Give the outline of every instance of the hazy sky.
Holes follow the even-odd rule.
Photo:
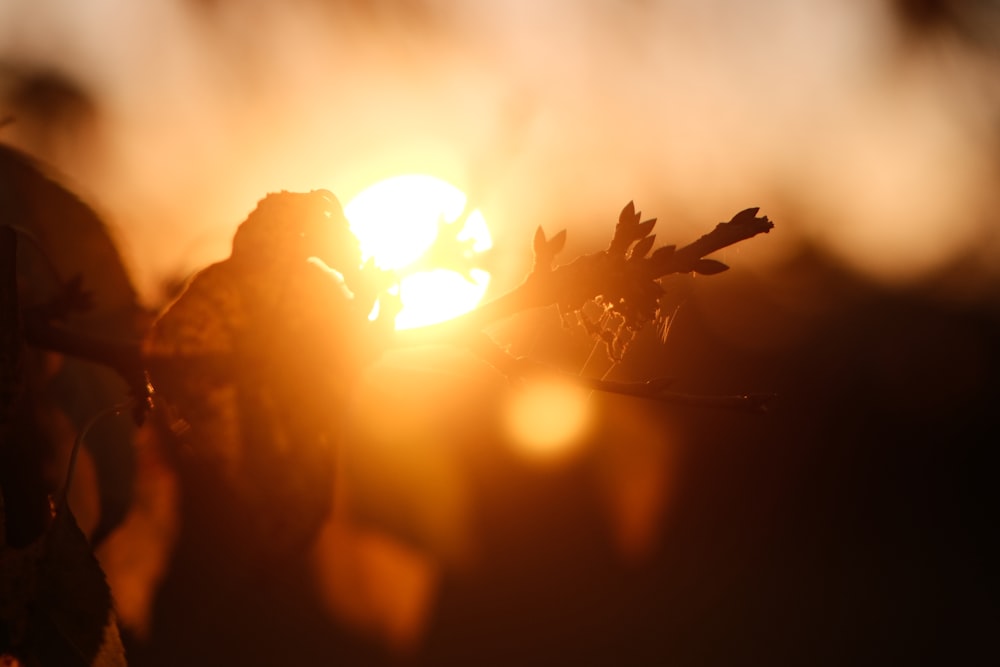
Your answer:
[[[427,171],[467,190],[494,227],[499,253],[524,255],[533,226],[569,227],[571,242],[601,244],[622,205],[632,198],[647,214],[660,216],[663,242],[684,242],[746,206],[758,205],[780,224],[772,237],[744,253],[752,264],[778,258],[802,240],[815,239],[863,273],[898,283],[927,277],[962,253],[971,253],[975,275],[996,277],[1000,248],[995,228],[999,98],[995,50],[940,22],[906,30],[894,3],[869,0],[722,0],[572,1],[392,2],[105,0],[4,0],[0,7],[0,114],[16,117],[0,136],[56,165],[79,192],[106,214],[121,240],[143,293],[153,300],[160,280],[225,256],[234,227],[266,192],[327,187],[345,200],[373,181],[399,173]],[[40,74],[65,81],[76,94],[37,94]],[[955,13],[970,3],[942,3]]]

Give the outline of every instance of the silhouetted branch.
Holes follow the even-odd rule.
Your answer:
[[[125,380],[132,392],[140,399],[144,399],[148,392],[146,377],[139,342],[111,340],[71,330],[51,322],[28,311],[24,313],[23,322],[25,341],[30,346],[70,356],[105,366],[114,371]]]
[[[512,291],[458,318],[436,325],[394,333],[393,346],[427,345],[456,345],[468,347],[509,378],[541,373],[555,374],[582,386],[600,391],[697,405],[762,409],[770,397],[749,395],[719,397],[697,396],[667,391],[668,378],[635,383],[624,383],[572,375],[524,358],[512,357],[481,333],[484,326],[526,310],[556,304],[563,309],[578,310],[586,300],[603,298],[604,307],[625,321],[619,329],[633,332],[656,317],[657,301],[662,291],[655,280],[670,274],[691,272],[713,274],[728,269],[720,261],[705,259],[705,255],[765,232],[774,227],[767,217],[757,217],[758,208],[746,209],[687,246],[677,249],[669,245],[652,251],[654,220],[641,221],[631,202],[623,209],[609,249],[577,258],[569,264],[553,267],[555,255],[565,246],[565,229],[548,240],[540,228],[534,238],[535,265],[523,283]],[[27,344],[101,364],[117,371],[137,396],[146,399],[149,390],[139,342],[112,341],[65,329],[39,313],[24,312],[24,333]],[[205,363],[224,366],[232,361],[223,356],[201,359]]]
[[[757,217],[758,208],[745,209],[687,246],[677,249],[673,246],[660,247],[647,257],[656,236],[650,234],[657,220],[641,221],[631,201],[622,211],[611,243],[606,250],[580,257],[568,264],[553,268],[554,257],[566,243],[565,229],[548,240],[540,227],[536,232],[534,240],[535,263],[531,272],[520,286],[462,316],[444,323],[397,333],[395,343],[402,346],[444,343],[480,330],[490,324],[527,310],[555,304],[564,310],[578,310],[585,301],[603,297],[604,307],[622,314],[632,332],[657,317],[657,301],[662,292],[656,280],[671,274],[693,272],[707,274],[720,273],[728,268],[724,263],[704,258],[709,254],[772,229],[774,224],[765,216]]]
[[[555,378],[574,385],[591,390],[655,400],[669,403],[705,407],[765,411],[769,402],[775,396],[760,394],[748,394],[728,396],[696,395],[667,390],[674,384],[674,378],[655,378],[638,382],[623,382],[583,376],[563,371],[546,364],[510,354],[484,333],[467,338],[467,347],[478,357],[510,380],[519,381],[536,376]]]

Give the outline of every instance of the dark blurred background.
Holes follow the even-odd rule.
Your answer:
[[[590,398],[591,425],[574,450],[553,463],[528,460],[510,448],[503,421],[509,388],[478,365],[444,352],[383,360],[359,392],[356,426],[346,456],[353,517],[324,531],[312,571],[241,597],[239,589],[213,596],[171,568],[154,567],[165,591],[151,611],[122,614],[133,664],[263,664],[694,664],[995,663],[999,617],[992,476],[1000,344],[998,200],[1000,4],[985,0],[620,2],[234,1],[74,2],[7,0],[0,6],[0,120],[0,138],[49,164],[108,221],[143,303],[156,309],[179,277],[226,255],[234,227],[267,191],[329,188],[346,201],[369,183],[400,173],[427,172],[454,182],[483,211],[496,237],[494,289],[510,288],[528,267],[530,234],[537,225],[569,229],[568,256],[604,246],[620,206],[631,199],[658,223],[662,243],[686,243],[744,207],[758,206],[777,223],[774,231],[718,254],[733,270],[677,283],[687,295],[665,343],[649,331],[612,378],[675,377],[678,390],[699,394],[775,393],[767,414],[752,414],[608,397]],[[495,332],[522,352],[577,372],[591,351],[589,341],[547,312],[522,317]],[[150,509],[149,550],[129,559],[128,543],[101,557],[110,576],[170,543],[169,521]],[[169,477],[140,455],[140,479],[172,498]],[[394,429],[370,416],[392,405]],[[225,619],[224,636],[209,620]]]

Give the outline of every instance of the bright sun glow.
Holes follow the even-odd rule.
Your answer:
[[[449,183],[428,175],[403,175],[383,180],[365,189],[351,200],[344,209],[354,234],[360,239],[364,260],[372,258],[379,267],[403,272],[398,293],[404,307],[396,318],[396,329],[403,329],[427,325],[450,319],[470,310],[483,298],[490,279],[489,272],[473,267],[467,275],[438,264],[426,265],[426,255],[435,242],[441,222],[452,223],[459,219],[466,207],[466,195]],[[477,209],[467,215],[455,240],[468,243],[469,254],[482,253],[493,245],[485,219]],[[441,257],[446,264],[449,257]]]

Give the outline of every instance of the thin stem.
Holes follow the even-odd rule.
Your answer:
[[[772,395],[745,394],[729,396],[696,395],[666,390],[675,383],[673,378],[656,378],[639,382],[623,382],[606,380],[607,373],[601,378],[586,377],[554,368],[548,365],[521,357],[515,357],[503,349],[484,333],[468,339],[468,347],[474,354],[508,378],[522,380],[529,376],[543,375],[562,379],[569,383],[596,391],[618,394],[677,404],[715,408],[740,409],[762,412],[766,410],[768,402],[773,399]]]
[[[139,343],[110,340],[71,330],[50,323],[41,318],[31,317],[29,313],[24,313],[24,328],[25,340],[29,345],[104,365],[117,372],[126,382],[133,391],[140,395],[146,392],[146,379],[142,361]]]
[[[85,423],[76,436],[67,467],[66,475],[62,489],[57,496],[56,510],[68,506],[67,501],[79,452],[86,436],[98,421],[112,414],[117,416],[134,405],[134,398],[125,402],[113,405],[98,412]]]
[[[595,356],[598,349],[603,342],[599,341],[595,341],[592,347],[588,356],[581,367],[578,375],[582,377],[590,365]]]

